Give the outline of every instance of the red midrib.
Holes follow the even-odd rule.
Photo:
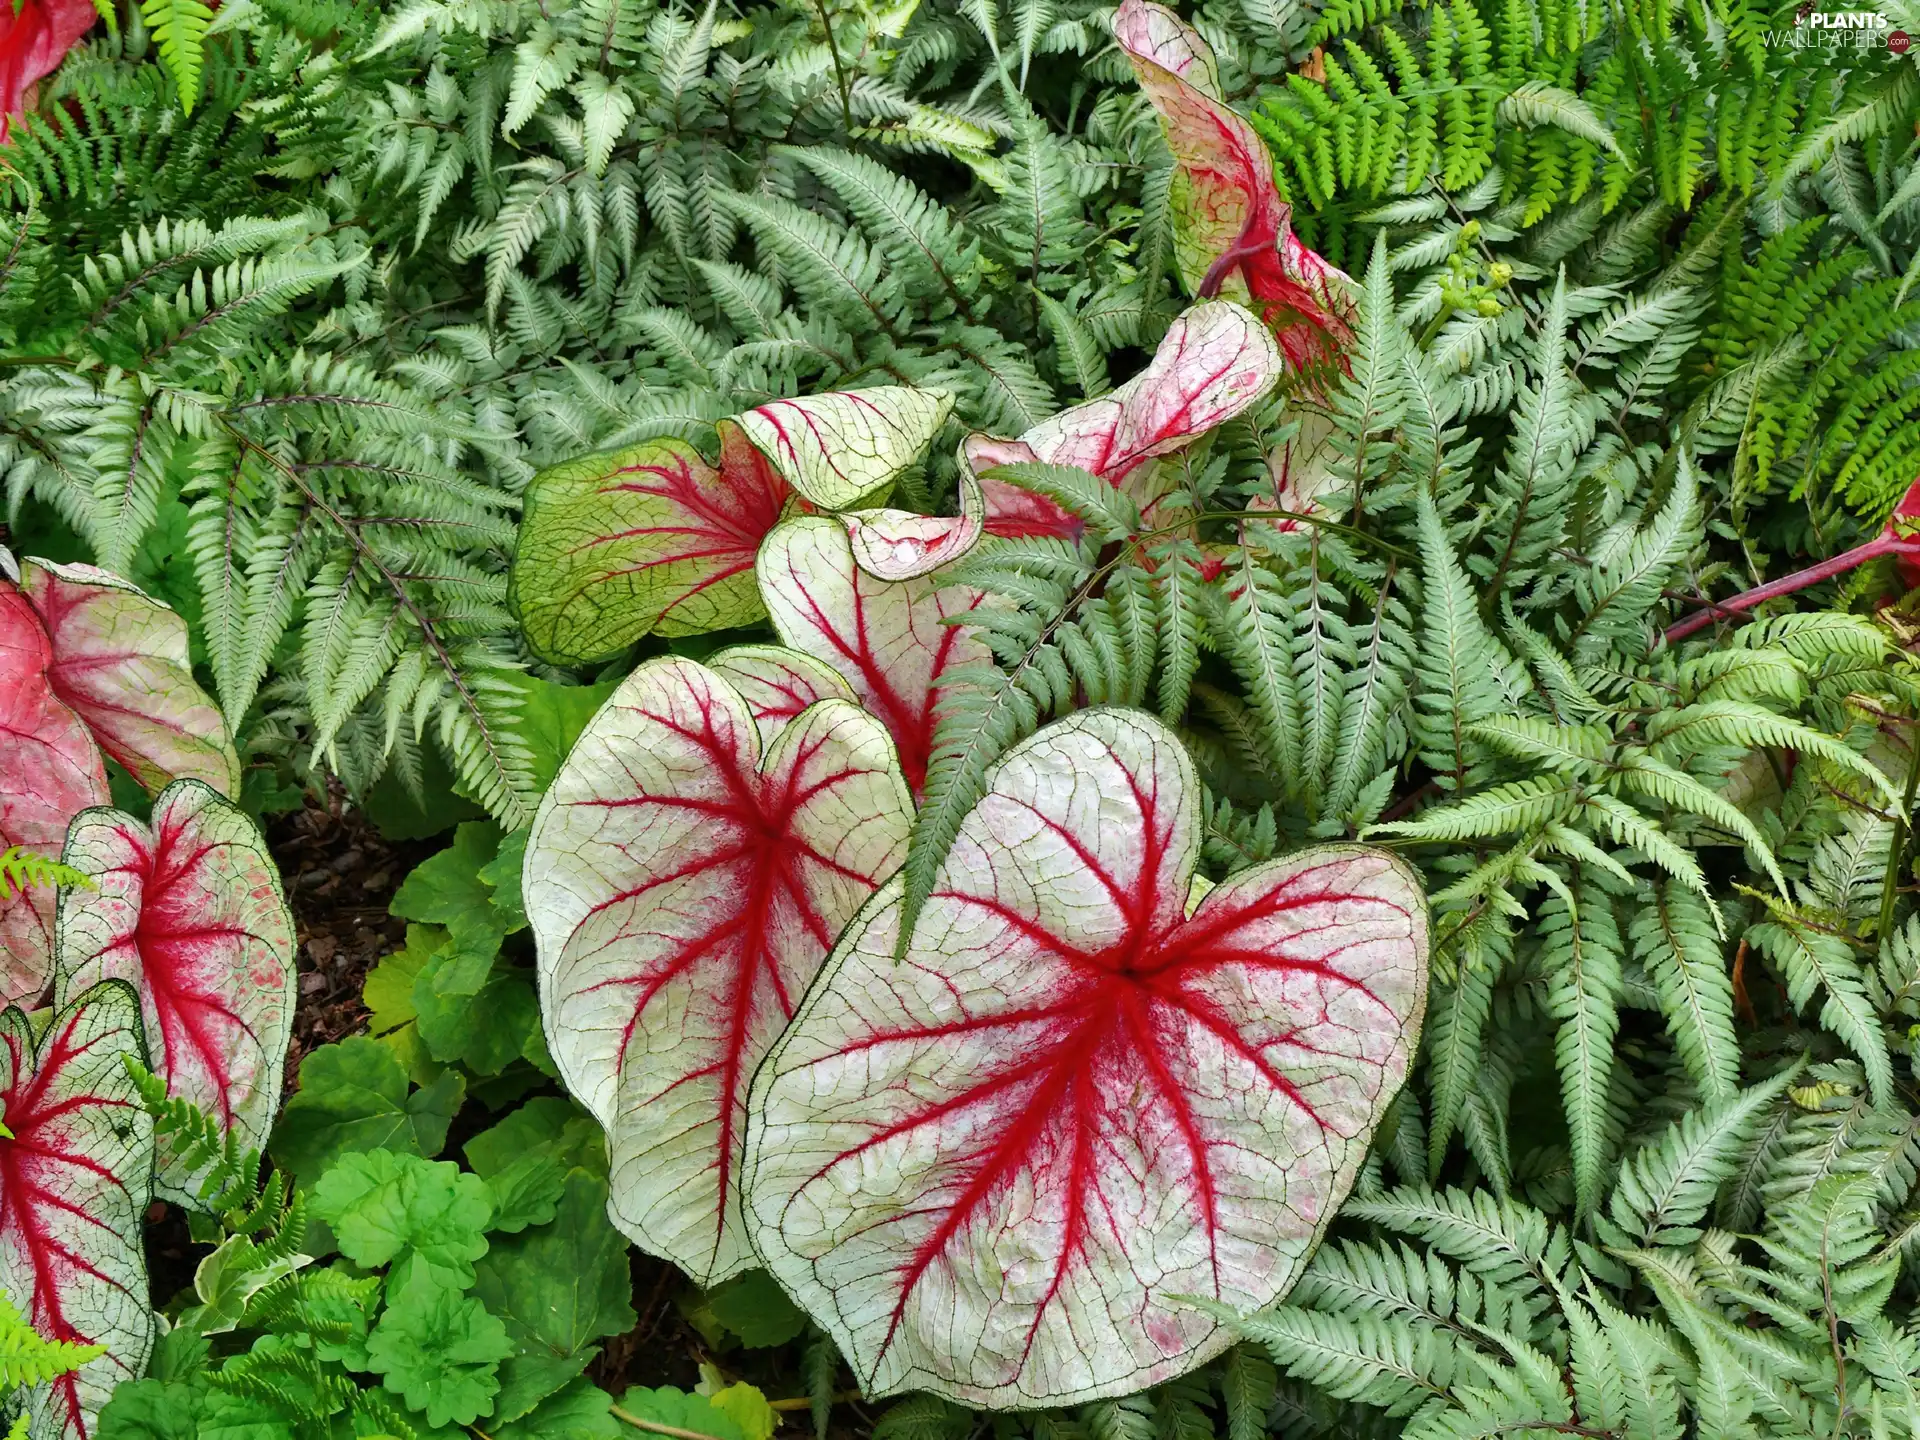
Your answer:
[[[706,696],[697,701],[702,721],[695,727],[666,714],[642,710],[646,718],[699,749],[726,786],[727,800],[688,800],[686,807],[707,812],[724,832],[718,849],[675,871],[676,877],[723,865],[737,868],[744,890],[738,905],[728,905],[703,934],[691,938],[649,977],[633,977],[613,983],[641,985],[617,1052],[616,1068],[624,1069],[627,1050],[649,1007],[672,980],[691,980],[695,969],[718,960],[728,973],[728,1026],[719,1058],[686,1071],[650,1101],[695,1078],[718,1075],[718,1133],[714,1163],[718,1187],[714,1216],[714,1255],[722,1241],[734,1165],[756,1019],[756,994],[763,975],[771,986],[784,1024],[796,1006],[771,936],[783,889],[795,916],[824,949],[831,943],[826,924],[811,902],[800,866],[808,860],[849,875],[853,874],[803,842],[795,832],[797,815],[812,798],[856,773],[845,768],[798,788],[799,775],[826,742],[823,737],[791,757],[784,774],[769,777],[753,770],[736,734],[723,731]],[[596,907],[596,911],[658,885],[658,878]],[[656,798],[635,796],[634,804]]]
[[[1076,1086],[1076,1072],[1092,1066],[1106,1027],[1097,1021],[1108,1007],[1095,995],[1089,1008],[1095,1012],[1083,1020],[1043,1065],[1041,1082],[1032,1090],[1022,1110],[988,1148],[960,1196],[927,1238],[918,1245],[900,1273],[898,1298],[890,1316],[887,1332],[875,1356],[876,1365],[884,1358],[896,1336],[915,1287],[972,1216],[1027,1159],[1070,1093],[1074,1126],[1083,1128],[1090,1118],[1080,1112],[1088,1093]],[[1069,1216],[1080,1215],[1049,1289],[1049,1299],[1057,1290],[1072,1252],[1078,1248],[1085,1209],[1069,1197]],[[1079,1196],[1092,1182],[1091,1174],[1080,1174],[1076,1164],[1068,1175],[1069,1196]],[[993,1091],[1006,1088],[990,1081]],[[1076,1163],[1083,1153],[1076,1147]]]
[[[767,936],[768,920],[786,862],[779,853],[791,813],[774,820],[761,819],[763,829],[750,865],[749,891],[742,921],[744,931],[735,963],[730,1029],[721,1063],[720,1129],[717,1160],[718,1192],[714,1220],[714,1253],[717,1257],[724,1230],[737,1135],[736,1111],[745,1109],[740,1092],[753,1014],[756,983],[763,969],[773,983],[784,1022],[792,1016],[792,1005]],[[798,903],[802,894],[796,884],[793,896]]]
[[[44,1338],[93,1344],[93,1340],[70,1323],[61,1300],[56,1261],[62,1261],[106,1284],[116,1283],[45,1233],[32,1201],[54,1199],[27,1171],[32,1158],[68,1164],[111,1180],[116,1177],[88,1157],[68,1155],[39,1144],[40,1131],[49,1121],[87,1102],[79,1097],[50,1106],[43,1103],[52,1076],[92,1046],[70,1047],[74,1021],[70,1019],[64,1032],[48,1040],[44,1060],[22,1087],[22,1072],[32,1057],[20,1051],[13,1036],[7,1036],[14,1082],[0,1097],[6,1123],[16,1136],[11,1142],[0,1137],[0,1232],[16,1232],[34,1275],[29,1321]],[[52,1382],[67,1412],[67,1427],[78,1436],[88,1434],[73,1374]],[[103,1229],[106,1225],[78,1207],[61,1200],[60,1207]]]
[[[211,1098],[223,1127],[231,1129],[235,1120],[233,1079],[226,1061],[236,1030],[259,1045],[250,1025],[212,993],[187,989],[181,982],[198,969],[184,941],[208,937],[139,938],[140,972],[157,1016],[170,1092],[182,1094],[182,1042],[196,1057],[207,1078]],[[215,1023],[223,1019],[233,1027],[224,1037],[215,1032]],[[191,1097],[205,1105],[208,1097],[204,1094]]]

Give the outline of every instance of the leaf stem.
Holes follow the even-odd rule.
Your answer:
[[[674,1426],[640,1417],[626,1411],[618,1406],[609,1406],[608,1412],[610,1416],[634,1428],[651,1433],[672,1437],[676,1440],[716,1440],[711,1434]]]
[[[1884,534],[1814,565],[1754,588],[1676,623],[1665,632],[1664,641],[1670,645],[1696,632],[1726,613],[1749,610],[1764,602],[1837,576],[1883,555],[1920,555],[1920,538],[1895,536]]]
[[[849,143],[853,138],[853,126],[851,116],[849,85],[824,0],[815,0],[815,8],[820,17],[835,75],[841,103],[844,126]]]
[[[780,1412],[797,1412],[809,1410],[813,1403],[812,1397],[789,1397],[768,1402],[771,1409]],[[832,1398],[835,1403],[849,1403],[863,1399],[861,1392],[856,1390],[834,1392]]]

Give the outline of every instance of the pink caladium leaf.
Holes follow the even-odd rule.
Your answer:
[[[969,469],[961,469],[958,479],[959,515],[951,517],[927,516],[891,508],[844,512],[840,518],[847,531],[855,563],[869,575],[885,581],[903,581],[925,576],[963,556],[980,538],[986,516],[986,503],[981,483]]]
[[[1193,1296],[1247,1314],[1285,1295],[1354,1179],[1372,1132],[1412,1063],[1425,1002],[1428,921],[1418,878],[1389,853],[1346,845],[1309,850],[1242,871],[1188,906],[1201,839],[1200,789],[1191,762],[1170,730],[1139,712],[1089,710],[1045,729],[1004,756],[941,869],[902,961],[894,960],[902,885],[890,881],[850,927],[753,1085],[746,1174],[748,1219],[767,1267],[834,1336],[870,1396],[917,1387],[992,1408],[1063,1405],[1140,1390],[1191,1370],[1234,1338]]]
[[[1245,506],[1249,512],[1282,511],[1282,518],[1258,522],[1281,532],[1296,532],[1307,522],[1291,517],[1312,515],[1321,508],[1322,498],[1341,483],[1334,465],[1337,459],[1332,442],[1334,426],[1331,418],[1323,412],[1309,410],[1298,413],[1296,427],[1290,438],[1274,446],[1267,458],[1271,489],[1254,495]]]
[[[203,783],[178,780],[160,794],[146,823],[115,809],[83,811],[70,830],[63,860],[93,880],[93,886],[62,892],[56,937],[55,1004],[106,980],[125,980],[138,992],[152,1066],[173,1095],[192,1102],[236,1135],[244,1148],[263,1148],[279,1103],[296,1002],[295,933],[276,866],[254,821]],[[195,1175],[174,1160],[159,1175],[161,1195],[189,1204],[199,1203]]]
[[[62,565],[30,558],[22,567],[21,586],[48,634],[51,656],[49,678],[56,694],[85,722],[101,749],[151,792],[181,777],[199,779],[226,795],[238,791],[239,764],[219,708],[192,677],[186,622],[178,614],[119,577],[89,565]]]
[[[52,658],[46,631],[23,593],[6,578],[0,578],[0,777],[0,851],[17,845],[47,858],[58,858],[71,818],[82,809],[107,802],[109,791],[101,754],[79,716],[54,693],[49,674]],[[32,1003],[46,986],[51,967],[54,894],[29,886],[0,901],[0,1003]]]
[[[784,643],[830,665],[847,680],[863,708],[880,721],[896,743],[903,773],[916,796],[922,792],[932,753],[938,685],[949,670],[991,660],[985,644],[962,624],[949,623],[982,603],[981,591],[944,582],[937,574],[894,583],[878,579],[857,566],[846,531],[829,517],[801,517],[785,522],[770,535],[756,562],[762,593],[773,624]]]
[[[736,428],[723,424],[721,467],[710,466],[692,445],[675,438],[653,439],[625,450],[571,461],[538,474],[529,487],[510,580],[510,600],[536,653],[555,663],[592,663],[613,658],[647,633],[677,636],[750,624],[763,614],[753,575],[754,553],[790,503],[790,488]]]
[[[152,1120],[141,1104],[125,1061],[144,1060],[138,1002],[130,986],[112,980],[87,991],[53,1016],[36,1046],[33,1023],[17,1007],[0,1014],[0,1101],[8,1134],[0,1137],[0,1285],[37,1332],[47,1339],[105,1345],[106,1352],[79,1369],[27,1393],[30,1433],[37,1440],[84,1440],[95,1431],[95,1418],[115,1386],[144,1372],[155,1329],[142,1240],[154,1152]]]
[[[975,436],[966,443],[966,459],[976,470],[1023,461],[1078,467],[1128,491],[1144,511],[1156,497],[1145,492],[1142,467],[1153,458],[1172,453],[1259,402],[1279,379],[1285,367],[1273,337],[1244,307],[1224,300],[1193,305],[1170,326],[1147,367],[1112,393],[1061,412],[1014,441]],[[993,534],[1053,534],[1075,539],[1060,507],[1044,497],[1026,496],[1016,487],[990,477],[986,529]]]
[[[944,391],[891,386],[770,402],[738,416],[738,425],[796,491],[817,508],[839,511],[854,508],[883,495],[903,468],[920,458],[951,411],[952,397]]]
[[[1123,0],[1112,20],[1115,37],[1131,61],[1141,87],[1158,112],[1178,167],[1173,195],[1176,263],[1190,292],[1202,299],[1219,293],[1247,301],[1261,313],[1296,368],[1313,369],[1337,358],[1350,335],[1354,311],[1349,278],[1302,244],[1290,228],[1290,210],[1275,187],[1271,157],[1257,132],[1223,100],[1213,57],[1205,42],[1170,10],[1149,0]]]
[[[762,1056],[784,1027],[843,926],[904,855],[913,807],[884,726],[844,699],[811,704],[764,745],[747,701],[717,673],[691,660],[669,656],[637,667],[589,724],[542,803],[527,845],[523,891],[537,946],[540,992],[549,1047],[565,1083],[606,1129],[611,1169],[610,1215],[638,1243],[709,1286],[755,1263],[741,1224],[737,1179],[748,1083]]]
[[[0,142],[7,138],[12,115],[23,110],[31,87],[58,67],[65,55],[100,17],[92,0],[23,0],[0,10]]]
[[[987,473],[998,466],[1040,462],[1040,456],[1026,442],[973,433],[963,441],[963,462],[981,479],[985,533],[1001,538],[1050,537],[1076,542],[1085,534],[1085,522],[1050,498]]]

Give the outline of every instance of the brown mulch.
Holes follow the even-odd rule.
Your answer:
[[[286,1092],[294,1090],[300,1061],[310,1051],[355,1033],[369,1017],[360,995],[369,969],[404,944],[405,922],[387,913],[392,896],[412,867],[439,847],[433,842],[388,842],[361,814],[336,800],[331,809],[312,806],[269,822],[268,841],[279,864],[296,927],[299,1000],[286,1072]]]

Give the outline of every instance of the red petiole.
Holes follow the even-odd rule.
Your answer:
[[[1666,629],[1664,640],[1670,645],[1695,633],[1726,613],[1750,610],[1771,599],[1800,590],[1844,573],[1886,555],[1902,556],[1920,567],[1920,533],[1900,534],[1894,528],[1900,521],[1916,519],[1915,510],[1920,508],[1920,481],[1916,481],[1883,531],[1875,538],[1816,564],[1744,592],[1728,600],[1716,602]]]

